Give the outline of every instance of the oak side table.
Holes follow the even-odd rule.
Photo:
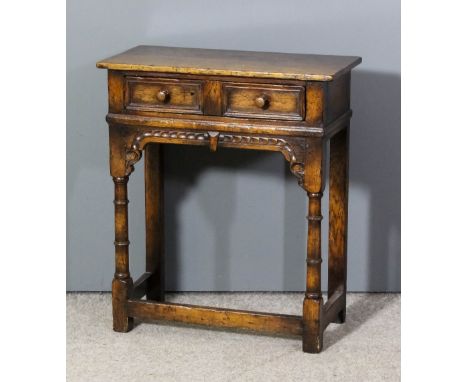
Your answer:
[[[191,324],[256,331],[277,334],[302,335],[303,352],[316,353],[322,351],[323,333],[329,323],[344,323],[346,310],[346,263],[349,135],[350,111],[350,70],[362,61],[358,57],[274,53],[178,48],[151,46],[138,46],[125,52],[97,63],[97,67],[108,69],[108,94],[109,112],[106,118],[109,126],[110,148],[110,170],[115,186],[115,273],[112,285],[113,327],[118,333],[132,330],[133,318],[176,321]],[[162,150],[164,144],[205,145],[212,151],[225,147],[280,152],[289,163],[290,170],[308,195],[306,281],[302,316],[256,312],[164,302],[164,255]],[[144,150],[146,222],[146,272],[133,283],[129,270],[129,259],[127,182],[135,164],[142,158]],[[328,300],[324,304],[321,289],[321,202],[324,183],[325,144],[330,140]]]

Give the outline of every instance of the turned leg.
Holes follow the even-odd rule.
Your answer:
[[[303,307],[303,352],[316,353],[320,352],[323,346],[323,329],[322,325],[323,305],[323,300],[321,290],[321,222],[322,218],[321,211],[321,202],[323,187],[323,148],[321,139],[309,143],[304,176],[304,187],[307,191],[308,199],[308,209],[307,258],[306,289]]]
[[[328,263],[328,295],[329,299],[336,291],[341,291],[346,295],[347,254],[347,220],[348,188],[348,133],[348,127],[341,131],[331,138],[330,145],[330,178],[329,209],[329,240]],[[346,316],[346,299],[344,299],[344,307],[339,313],[336,323],[344,323]]]
[[[145,147],[145,198],[146,220],[146,271],[151,273],[146,285],[146,295],[148,300],[164,301],[165,283],[164,239],[163,220],[163,175],[162,152],[162,144],[150,144]]]
[[[127,188],[128,176],[122,177],[113,177],[115,188],[115,198],[114,202],[115,206],[115,272],[112,284],[113,329],[118,332],[126,332],[132,329],[133,325],[133,318],[128,317],[127,308],[127,301],[133,285],[129,270],[129,258],[128,249],[129,245],[128,236],[128,209]]]

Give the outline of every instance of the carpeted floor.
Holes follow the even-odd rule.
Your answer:
[[[73,293],[67,295],[67,382],[158,381],[320,381],[375,382],[400,380],[400,294],[348,294],[347,322],[343,325],[331,324],[325,332],[323,353],[317,355],[302,353],[300,338],[287,338],[248,334],[238,332],[203,329],[179,325],[140,323],[129,333],[116,333],[112,331],[111,298],[110,293]],[[303,293],[184,293],[168,295],[169,301],[280,313],[301,314]]]

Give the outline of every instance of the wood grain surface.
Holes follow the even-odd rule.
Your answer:
[[[242,76],[247,77],[330,81],[342,73],[350,70],[362,61],[360,57],[348,56],[304,54],[260,52],[208,49],[181,48],[158,46],[148,46],[142,45],[98,62],[96,67],[117,70],[134,70],[173,73],[183,73],[213,75]]]
[[[106,119],[109,125],[110,169],[115,185],[115,273],[112,287],[114,330],[122,333],[132,329],[134,318],[175,321],[183,323],[272,333],[302,335],[303,352],[318,353],[323,349],[323,334],[329,322],[344,323],[346,317],[347,221],[350,102],[351,69],[362,61],[359,57],[331,56],[141,46],[97,63],[98,68],[108,68],[109,109]],[[278,314],[170,303],[164,303],[165,286],[163,148],[167,144],[206,146],[211,151],[227,148],[280,152],[289,163],[289,169],[308,196],[307,225],[306,280],[302,317]],[[135,165],[142,159],[144,153],[145,163],[146,247],[146,271],[134,284],[129,269],[128,209],[127,183]],[[326,142],[330,142],[328,301],[324,303],[321,289],[322,257],[322,198],[325,182]]]

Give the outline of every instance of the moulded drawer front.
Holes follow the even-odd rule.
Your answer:
[[[304,120],[304,87],[300,86],[266,85],[268,84],[251,84],[223,83],[223,115],[235,117],[264,118],[275,119]]]
[[[202,82],[193,80],[188,81],[184,80],[170,79],[164,79],[145,77],[126,77],[126,84],[125,106],[127,110],[163,112],[202,114]]]

